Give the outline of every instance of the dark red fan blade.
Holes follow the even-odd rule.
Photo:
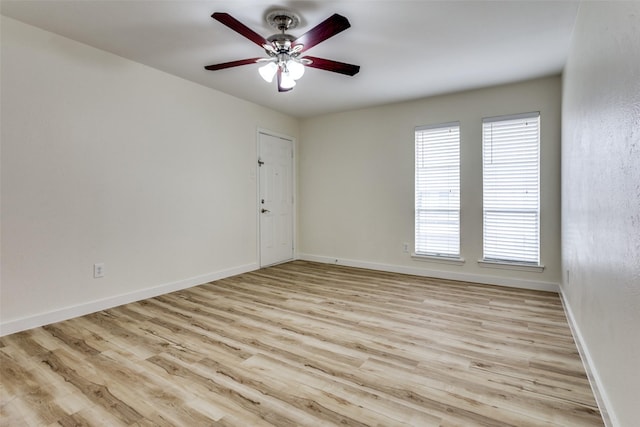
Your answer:
[[[361,66],[321,58],[309,56],[305,56],[304,59],[308,59],[312,61],[311,63],[306,65],[307,67],[311,67],[334,72],[352,76],[358,73]]]
[[[343,31],[350,27],[350,24],[347,18],[338,14],[335,14],[330,17],[295,40],[293,44],[296,45],[300,44],[304,45],[303,52],[318,44]]]
[[[281,92],[286,92],[292,90],[292,88],[283,88],[281,85],[282,74],[282,70],[279,68],[277,71],[277,77],[278,91]]]
[[[240,60],[227,62],[218,64],[210,65],[203,67],[207,70],[212,70],[210,71],[224,69],[238,66],[250,64],[255,63],[262,58],[251,58],[247,59]]]
[[[260,46],[269,43],[266,39],[243,24],[239,21],[227,13],[215,12],[211,17],[218,21]]]

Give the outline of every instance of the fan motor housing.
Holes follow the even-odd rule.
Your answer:
[[[285,45],[285,44],[289,45],[294,41],[296,40],[296,37],[289,34],[283,33],[281,34],[275,34],[267,38],[268,41],[273,43]]]

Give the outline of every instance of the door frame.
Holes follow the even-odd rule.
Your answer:
[[[256,187],[255,209],[256,217],[256,256],[258,267],[263,268],[261,261],[261,243],[260,186],[260,172],[258,163],[260,152],[260,135],[264,134],[283,139],[291,142],[292,154],[292,195],[293,199],[292,206],[292,223],[293,231],[292,229],[293,260],[298,259],[297,240],[297,178],[298,174],[297,169],[297,142],[295,138],[291,136],[264,128],[258,127],[256,131],[256,152],[254,164],[255,165]]]

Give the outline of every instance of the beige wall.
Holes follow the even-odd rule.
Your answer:
[[[637,426],[640,418],[640,252],[640,2],[583,2],[579,10],[569,57],[563,78],[562,175],[562,253],[564,273],[562,291],[585,355],[589,361],[614,425],[619,426]]]
[[[561,79],[557,76],[532,81],[317,117],[302,121],[299,166],[300,253],[303,258],[322,260],[420,274],[491,283],[556,289],[561,278],[560,259],[560,113]],[[542,273],[479,267],[477,262],[482,256],[482,201],[481,118],[532,111],[541,111],[541,261],[546,267]],[[413,248],[414,218],[414,130],[415,126],[442,123],[460,120],[461,130],[461,255],[467,261],[461,266],[414,260],[403,249],[403,243],[408,242]]]
[[[2,334],[201,282],[257,267],[256,136],[258,126],[298,138],[298,120],[124,59],[3,17],[2,22],[2,113],[1,228],[2,232],[1,309]],[[106,277],[93,279],[93,263],[105,262]]]

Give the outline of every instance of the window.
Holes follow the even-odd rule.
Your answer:
[[[459,122],[430,126],[418,127],[415,131],[415,255],[458,258],[460,254],[460,129]]]
[[[540,149],[539,112],[518,115],[489,118],[483,119],[483,243],[484,261],[539,265],[539,155]]]

